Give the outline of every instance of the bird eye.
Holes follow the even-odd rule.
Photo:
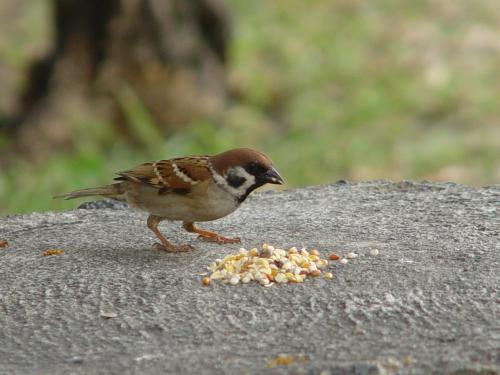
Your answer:
[[[250,164],[249,162],[246,169],[248,170],[248,172],[252,173],[257,172],[258,168],[259,168],[257,164],[254,162],[250,162]]]

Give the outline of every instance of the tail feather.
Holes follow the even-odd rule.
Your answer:
[[[124,193],[120,183],[99,187],[93,188],[88,188],[74,191],[54,196],[53,198],[63,198],[67,200],[72,199],[85,197],[98,196],[122,200],[124,198],[120,196]]]

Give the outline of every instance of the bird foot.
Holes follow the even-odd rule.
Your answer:
[[[207,236],[200,235],[198,238],[200,238],[205,241],[209,242],[213,242],[219,244],[228,244],[239,243],[241,242],[240,238],[227,238],[219,235]]]
[[[173,252],[171,253],[180,252],[188,252],[192,250],[192,246],[188,245],[189,244],[179,245],[172,245],[166,246],[160,243],[155,243],[153,246],[154,249],[160,251]]]

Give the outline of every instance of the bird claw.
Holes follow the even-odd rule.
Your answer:
[[[192,246],[186,244],[182,245],[174,245],[166,246],[162,244],[158,243],[153,244],[153,249],[160,251],[173,252],[171,253],[180,252],[188,252],[192,250]]]
[[[241,242],[240,238],[227,238],[219,235],[211,236],[203,236],[201,235],[198,237],[205,241],[209,242],[213,242],[219,244],[228,244],[239,243]]]

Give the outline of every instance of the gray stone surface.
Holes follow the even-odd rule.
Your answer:
[[[477,189],[451,184],[381,182],[342,184],[255,195],[232,215],[203,226],[226,235],[240,236],[247,248],[267,242],[276,246],[307,245],[324,253],[356,251],[361,256],[343,267],[336,262],[329,266],[335,276],[334,280],[308,279],[303,284],[281,285],[265,288],[255,285],[201,285],[200,279],[210,261],[236,251],[239,245],[220,246],[203,242],[183,231],[177,223],[163,223],[160,229],[176,242],[189,242],[196,247],[192,253],[172,254],[151,250],[154,238],[145,225],[145,214],[123,209],[82,209],[66,212],[0,217],[0,239],[8,239],[10,246],[0,250],[0,374],[134,374],[167,373],[202,374],[276,373],[329,374],[500,374],[500,221],[500,186]],[[269,369],[267,363],[281,353],[307,358],[301,362]],[[43,257],[42,252],[50,247],[64,249],[64,255]],[[378,258],[367,255],[372,247],[381,250]],[[116,318],[102,318],[101,313],[116,313]]]

